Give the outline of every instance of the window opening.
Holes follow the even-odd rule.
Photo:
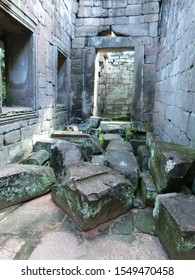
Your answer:
[[[66,64],[67,60],[66,58],[58,49],[58,54],[57,71],[57,105],[61,105],[65,104],[67,89],[67,62]]]
[[[0,29],[0,46],[1,80],[1,100],[2,112],[6,112],[15,110],[15,111],[23,109],[34,110],[36,102],[35,97],[35,65],[34,61],[35,55],[34,53],[35,49],[33,46],[33,32],[24,25],[14,18],[11,15],[0,8],[0,20],[1,24]]]

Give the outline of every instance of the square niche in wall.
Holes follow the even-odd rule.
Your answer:
[[[57,56],[57,105],[65,105],[67,97],[67,90],[68,86],[67,81],[67,58],[63,53],[58,50]]]

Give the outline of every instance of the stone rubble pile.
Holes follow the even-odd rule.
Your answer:
[[[134,207],[142,208],[147,206],[154,207],[154,212],[156,232],[170,258],[175,259],[185,258],[190,259],[195,258],[194,242],[195,238],[194,211],[195,150],[178,145],[165,142],[152,132],[151,125],[135,122],[119,124],[100,122],[99,128],[90,123],[79,126],[73,125],[66,128],[62,131],[54,131],[50,137],[36,142],[30,157],[17,164],[11,164],[2,168],[0,174],[0,209],[23,202],[45,193],[51,190],[53,200],[63,209],[82,230],[87,231],[122,214],[127,212]],[[82,126],[82,132],[78,128]]]

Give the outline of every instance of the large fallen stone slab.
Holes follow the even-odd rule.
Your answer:
[[[52,133],[51,136],[53,139],[64,140],[79,144],[81,145],[81,149],[83,150],[84,155],[87,154],[87,157],[91,157],[90,158],[95,154],[99,154],[103,153],[103,150],[99,142],[98,143],[98,138],[96,137],[80,131],[63,131],[57,130]],[[89,154],[88,150],[90,146],[90,154]]]
[[[152,144],[151,149],[151,156],[149,160],[149,170],[152,176],[156,186],[158,193],[181,192],[185,185],[192,184],[194,180],[195,174],[195,150],[176,144],[159,141],[157,140]]]
[[[65,177],[66,172],[66,168],[71,165],[83,163],[82,151],[81,153],[81,147],[77,144],[72,143],[65,140],[57,140],[56,142],[51,145],[51,155],[50,164],[53,169],[55,174],[58,179],[63,178],[64,175]]]
[[[52,198],[73,220],[80,228],[86,231],[96,227],[98,225],[110,220],[119,215],[128,211],[132,207],[134,195],[135,187],[132,186],[130,182],[119,173],[111,169],[101,165],[83,164],[84,165],[72,166],[69,167],[65,178],[60,184],[56,184],[52,189]]]
[[[1,209],[27,201],[34,198],[42,195],[50,191],[52,184],[56,181],[54,173],[52,168],[44,166],[31,165],[19,164],[9,164],[1,167],[0,174],[0,209]]]
[[[158,195],[154,211],[153,212],[155,219],[155,227],[156,233],[163,246],[167,253],[170,259],[195,260],[195,200],[195,196],[191,195],[188,195],[173,193],[169,194],[164,194]]]
[[[106,151],[104,165],[109,167],[119,172],[127,178],[132,184],[135,188],[139,188],[138,187],[139,167],[137,161],[133,153],[126,150],[119,149],[117,150],[110,150]]]

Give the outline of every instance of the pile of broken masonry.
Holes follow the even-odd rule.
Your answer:
[[[64,130],[53,132],[50,138],[46,138],[36,142],[30,156],[18,163],[14,163],[1,167],[0,178],[0,210],[21,203],[42,195],[50,191],[53,199],[58,206],[63,209],[82,230],[87,231],[124,213],[135,207],[140,207],[150,206],[154,207],[153,213],[155,220],[155,231],[170,259],[195,259],[195,154],[195,150],[175,144],[165,142],[152,132],[151,125],[138,122],[125,123],[109,122],[101,122],[96,128],[89,123],[66,126]]]

